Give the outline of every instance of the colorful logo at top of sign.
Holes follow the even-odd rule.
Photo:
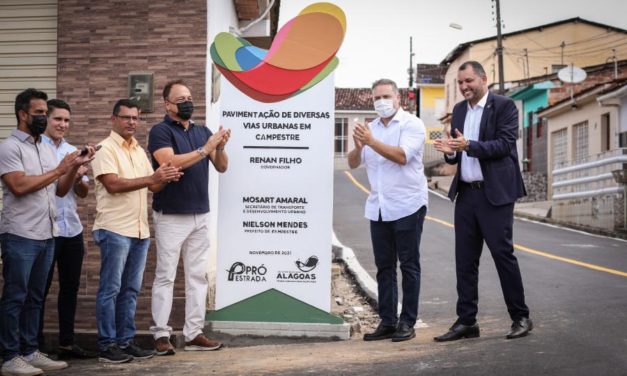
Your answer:
[[[329,75],[337,66],[339,61],[335,55],[341,46],[346,31],[346,20],[343,11],[332,3],[315,3],[302,10],[298,15],[283,26],[277,34],[269,50],[265,50],[252,45],[245,40],[228,33],[221,33],[216,36],[210,48],[211,58],[220,72],[239,90],[255,100],[266,103],[274,103],[299,94],[312,87]]]

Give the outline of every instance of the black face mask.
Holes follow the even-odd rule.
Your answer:
[[[31,122],[27,124],[29,130],[32,136],[36,138],[40,135],[46,130],[47,124],[47,115],[31,115]]]
[[[190,119],[194,110],[193,102],[191,101],[186,101],[184,102],[176,103],[178,112],[177,111],[177,116],[183,120],[185,120],[185,121]]]

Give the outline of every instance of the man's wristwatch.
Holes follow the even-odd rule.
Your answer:
[[[467,152],[469,150],[470,142],[469,140],[465,140],[465,144],[463,148],[464,149],[462,150]]]
[[[199,147],[201,148],[196,149],[196,152],[200,154],[203,158],[206,158],[208,156],[204,149],[204,147]]]

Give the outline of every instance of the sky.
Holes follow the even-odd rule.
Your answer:
[[[327,0],[341,7],[347,16],[347,31],[341,48],[337,55],[341,63],[335,71],[336,87],[369,87],[374,80],[383,77],[393,79],[401,87],[407,87],[409,78],[407,71],[409,67],[409,39],[413,36],[413,65],[420,63],[438,64],[459,44],[496,35],[496,24],[492,0]],[[506,33],[576,17],[620,28],[627,29],[627,0],[501,0],[500,5],[503,28],[501,32]],[[315,0],[281,0],[279,27],[294,17],[306,6],[316,2]],[[451,23],[462,25],[461,31],[450,27]],[[627,56],[619,56],[625,60]]]

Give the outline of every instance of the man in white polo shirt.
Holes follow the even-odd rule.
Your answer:
[[[419,245],[428,202],[427,183],[422,162],[425,139],[425,127],[420,119],[400,109],[400,98],[397,86],[392,80],[381,79],[373,82],[372,89],[375,109],[379,117],[368,125],[356,124],[353,136],[355,147],[348,155],[349,167],[356,168],[363,163],[366,167],[371,190],[365,209],[365,217],[370,220],[371,237],[377,270],[378,298],[378,311],[381,321],[375,331],[364,335],[366,341],[379,340],[391,338],[394,342],[409,340],[415,337],[414,325],[417,319],[420,278]],[[397,313],[398,298],[397,277],[397,259],[400,263],[403,299],[400,318]]]

